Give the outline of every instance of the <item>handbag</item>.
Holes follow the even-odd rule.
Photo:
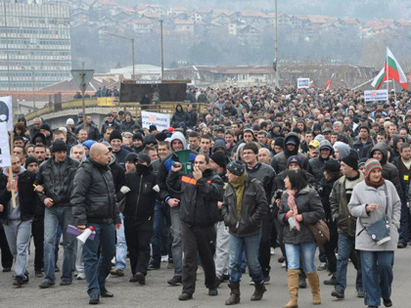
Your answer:
[[[327,225],[322,218],[317,223],[313,224],[309,224],[307,225],[310,230],[311,231],[318,246],[322,245],[330,240],[330,234],[329,229]]]
[[[387,185],[385,183],[384,189],[386,197],[386,206],[385,213],[384,217],[369,226],[365,227],[362,222],[361,218],[359,218],[360,225],[361,225],[363,229],[356,235],[360,235],[365,229],[371,238],[377,245],[381,245],[386,242],[390,240],[391,240],[390,233],[390,220],[387,214],[388,210],[388,205],[389,205]]]

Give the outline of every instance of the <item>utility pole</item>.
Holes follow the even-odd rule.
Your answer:
[[[33,107],[34,111],[36,110],[36,106],[35,91],[35,74],[34,76],[35,72],[34,69],[36,68],[32,67],[31,66],[32,74],[32,91]]]
[[[136,80],[135,69],[135,38],[131,38],[132,50],[132,57],[133,73],[132,80],[134,81]]]
[[[279,87],[279,69],[278,50],[278,0],[275,0],[275,58],[274,62],[275,76],[275,86],[278,87]]]
[[[161,40],[161,80],[164,80],[164,44],[163,27],[163,20],[161,19],[159,20],[160,24]]]

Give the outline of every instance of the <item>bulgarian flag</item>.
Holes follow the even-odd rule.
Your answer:
[[[325,90],[330,90],[331,88],[332,79],[334,78],[335,73],[333,73],[331,77],[327,82],[325,86]]]
[[[311,80],[310,83],[309,87],[310,86],[311,87],[315,87],[316,85],[315,86],[314,81]]]
[[[387,59],[385,63],[384,67],[377,76],[372,83],[372,86],[378,90],[382,85],[384,81],[389,80],[396,80],[404,89],[408,90],[408,82],[406,77],[399,63],[387,46]]]

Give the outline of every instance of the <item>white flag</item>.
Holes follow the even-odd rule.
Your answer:
[[[0,122],[0,167],[7,167],[11,166],[10,150],[9,145],[9,138],[7,124],[6,122]]]

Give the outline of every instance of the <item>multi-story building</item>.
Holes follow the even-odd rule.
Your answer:
[[[27,91],[36,90],[70,77],[71,64],[71,50],[69,6],[57,3],[54,5],[44,5],[39,1],[28,0],[24,3],[13,3],[16,1],[0,0],[0,90]]]

